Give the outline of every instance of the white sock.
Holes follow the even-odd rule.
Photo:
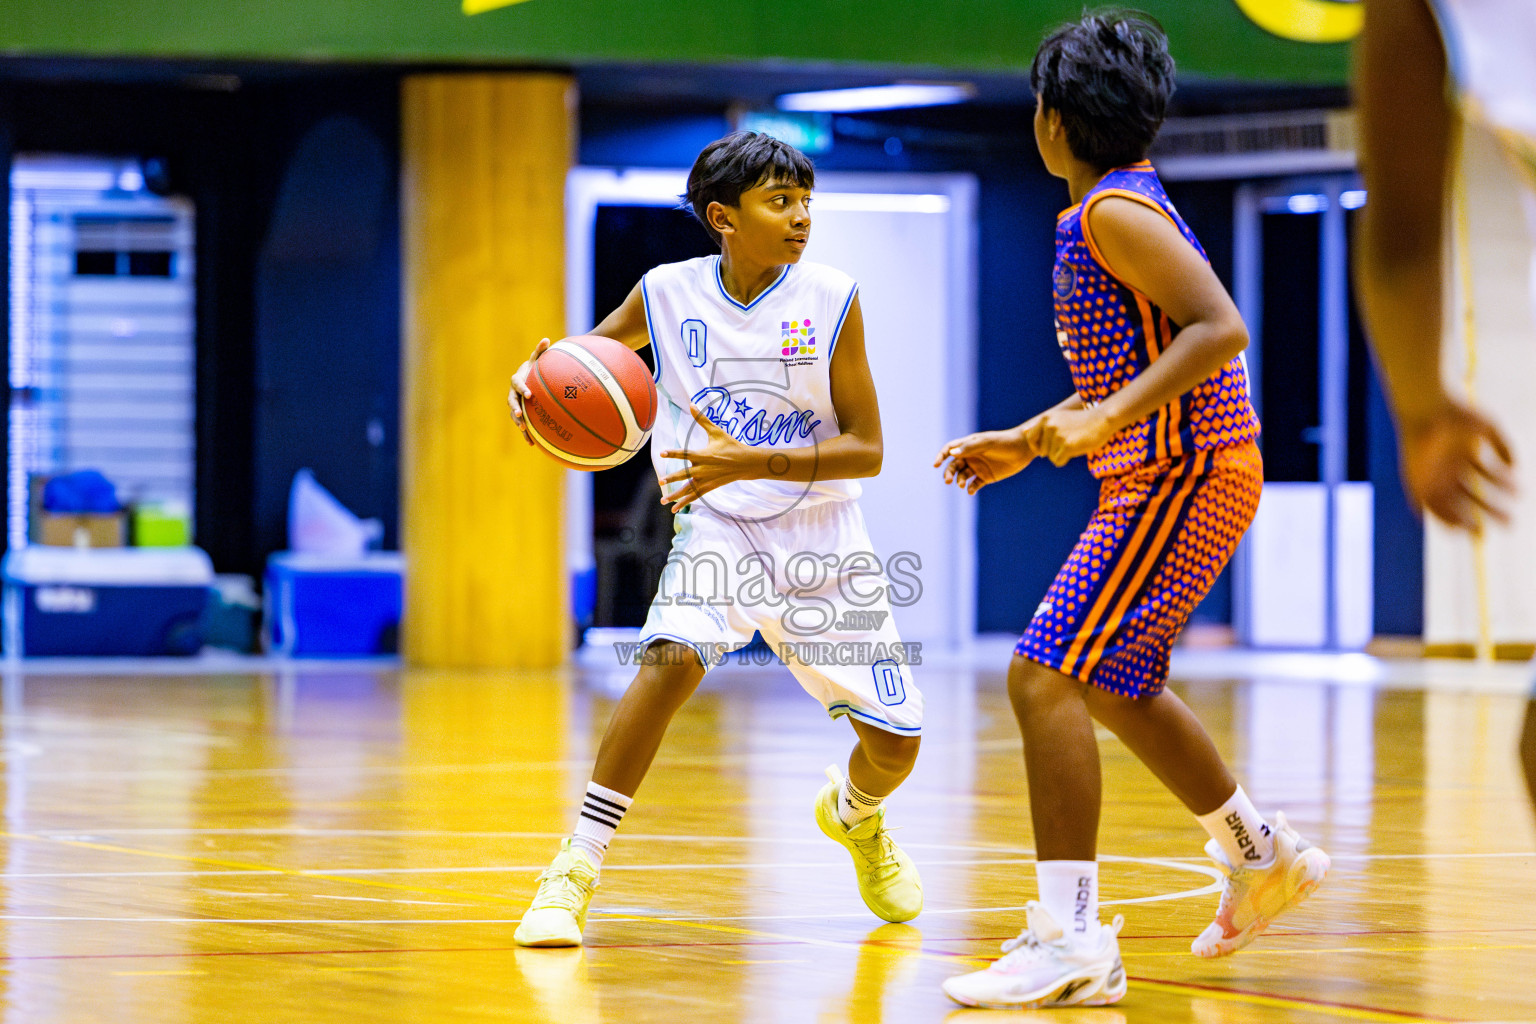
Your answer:
[[[595,867],[601,867],[609,844],[633,798],[604,787],[589,781],[583,804],[570,843],[585,852]]]
[[[1036,873],[1040,901],[1075,947],[1097,940],[1099,918],[1098,865],[1096,861],[1053,860],[1036,862]]]
[[[850,828],[877,813],[883,803],[884,797],[875,797],[864,793],[856,787],[845,777],[838,797],[838,808],[839,818],[844,825]]]
[[[1196,818],[1219,845],[1230,864],[1235,867],[1265,868],[1274,862],[1274,846],[1270,826],[1256,810],[1240,785],[1220,808]]]

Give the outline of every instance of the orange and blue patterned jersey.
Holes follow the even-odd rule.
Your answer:
[[[1059,215],[1056,234],[1056,258],[1053,275],[1057,339],[1068,361],[1076,390],[1087,405],[1096,405],[1127,384],[1159,357],[1181,330],[1154,302],[1117,278],[1108,269],[1087,227],[1087,213],[1098,200],[1115,195],[1146,204],[1167,216],[1204,259],[1206,252],[1170,202],[1150,162],[1145,161],[1108,172],[1085,196],[1082,202]],[[1259,436],[1259,422],[1250,401],[1246,368],[1239,356],[1173,402],[1118,433],[1087,457],[1090,470],[1099,478],[1121,475],[1156,461],[1247,443]]]

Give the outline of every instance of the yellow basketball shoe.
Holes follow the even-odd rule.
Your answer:
[[[848,849],[854,861],[860,894],[867,907],[880,918],[895,923],[906,922],[919,914],[923,904],[922,885],[917,869],[911,860],[896,844],[883,824],[885,810],[883,806],[872,816],[851,827],[845,826],[838,813],[839,793],[844,779],[835,765],[826,769],[830,782],[819,791],[814,807],[817,824],[825,834]]]
[[[1288,823],[1283,812],[1276,812],[1273,830],[1274,860],[1267,868],[1232,867],[1213,838],[1205,850],[1226,877],[1216,917],[1192,943],[1192,952],[1206,958],[1227,956],[1242,949],[1266,929],[1275,918],[1298,905],[1318,887],[1328,874],[1331,861],[1326,853],[1303,838]]]
[[[571,846],[571,839],[562,840],[560,852],[549,867],[539,877],[539,888],[513,936],[518,946],[552,947],[579,946],[593,893],[598,886],[598,871],[584,852]]]

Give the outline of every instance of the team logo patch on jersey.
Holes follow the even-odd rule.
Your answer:
[[[1063,259],[1056,263],[1053,273],[1053,280],[1054,294],[1061,299],[1067,299],[1075,292],[1077,281],[1077,275],[1075,269],[1069,261]]]
[[[816,336],[810,318],[781,322],[781,335],[782,357],[808,357],[816,355]]]

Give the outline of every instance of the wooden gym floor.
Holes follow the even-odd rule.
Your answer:
[[[1001,687],[1006,647],[973,660],[925,666],[920,675],[930,714],[916,774],[891,801],[890,820],[923,872],[928,909],[912,925],[884,925],[862,908],[845,853],[818,834],[809,810],[826,764],[844,761],[851,738],[776,666],[722,668],[679,717],[612,850],[581,950],[516,950],[512,930],[541,870],[570,824],[615,692],[630,676],[596,658],[561,675],[438,674],[367,668],[117,675],[8,668],[3,692],[4,822],[1,1005],[10,1022],[451,1021],[594,1022],[1056,1021],[1061,1022],[1457,1021],[1536,1019],[1536,835],[1512,754],[1526,699],[1517,671],[1494,679],[1418,662],[1411,677],[1447,676],[1449,688],[1366,682],[1342,660],[1276,675],[1239,657],[1180,686],[1262,808],[1283,807],[1301,831],[1331,851],[1335,871],[1314,899],[1238,957],[1209,963],[1187,952],[1217,902],[1198,826],[1110,736],[1100,736],[1107,790],[1101,846],[1106,913],[1127,915],[1122,944],[1131,991],[1117,1008],[1011,1013],[955,1009],[937,987],[944,977],[983,965],[1019,927],[1034,879],[1018,737]]]

